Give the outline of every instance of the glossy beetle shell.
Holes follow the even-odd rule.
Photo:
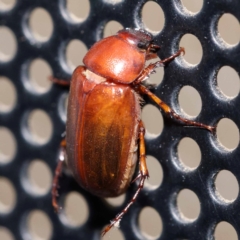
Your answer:
[[[136,165],[137,135],[140,110],[138,95],[127,85],[117,85],[103,80],[99,84],[86,78],[86,73],[89,71],[84,67],[78,67],[73,74],[69,98],[67,122],[67,148],[68,164],[75,178],[82,187],[96,195],[106,197],[110,197],[117,196],[125,191],[131,180]]]

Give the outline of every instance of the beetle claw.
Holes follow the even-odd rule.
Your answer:
[[[185,49],[182,47],[181,46],[179,51],[182,53],[182,56],[186,55],[185,54]]]

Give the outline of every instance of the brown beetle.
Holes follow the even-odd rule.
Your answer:
[[[67,163],[77,182],[85,189],[95,195],[102,197],[115,197],[125,192],[131,182],[137,161],[137,150],[139,146],[139,173],[135,180],[139,178],[139,184],[135,194],[127,205],[111,222],[103,231],[103,235],[119,222],[128,209],[134,202],[143,186],[145,179],[149,177],[146,160],[144,137],[145,128],[140,118],[140,94],[146,94],[168,115],[187,125],[199,127],[214,132],[215,127],[185,119],[178,115],[165,103],[151,92],[142,82],[148,78],[157,68],[172,60],[184,52],[183,47],[174,55],[145,67],[146,60],[156,58],[159,47],[153,43],[152,35],[141,29],[123,29],[113,36],[108,37],[96,43],[88,52],[83,60],[85,66],[78,66],[72,76],[68,106],[66,136],[66,140],[62,140],[58,165],[55,174],[52,190],[52,202],[56,211],[58,210],[57,197],[58,178],[61,172],[63,161],[67,159]],[[53,78],[54,82],[64,84],[64,82]]]

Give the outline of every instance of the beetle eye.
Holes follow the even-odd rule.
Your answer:
[[[145,42],[139,42],[137,45],[138,48],[142,50],[146,50],[147,48],[147,43]]]
[[[159,51],[160,47],[159,46],[152,43],[151,43],[149,47],[150,52],[155,54],[156,53]]]

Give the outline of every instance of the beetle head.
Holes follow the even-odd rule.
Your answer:
[[[145,53],[146,57],[146,60],[152,59],[157,57],[157,52],[160,48],[159,46],[154,44],[153,41],[153,36],[148,32],[143,29],[135,29],[125,28],[127,29],[120,30],[117,34],[119,37],[126,41],[141,52]]]

